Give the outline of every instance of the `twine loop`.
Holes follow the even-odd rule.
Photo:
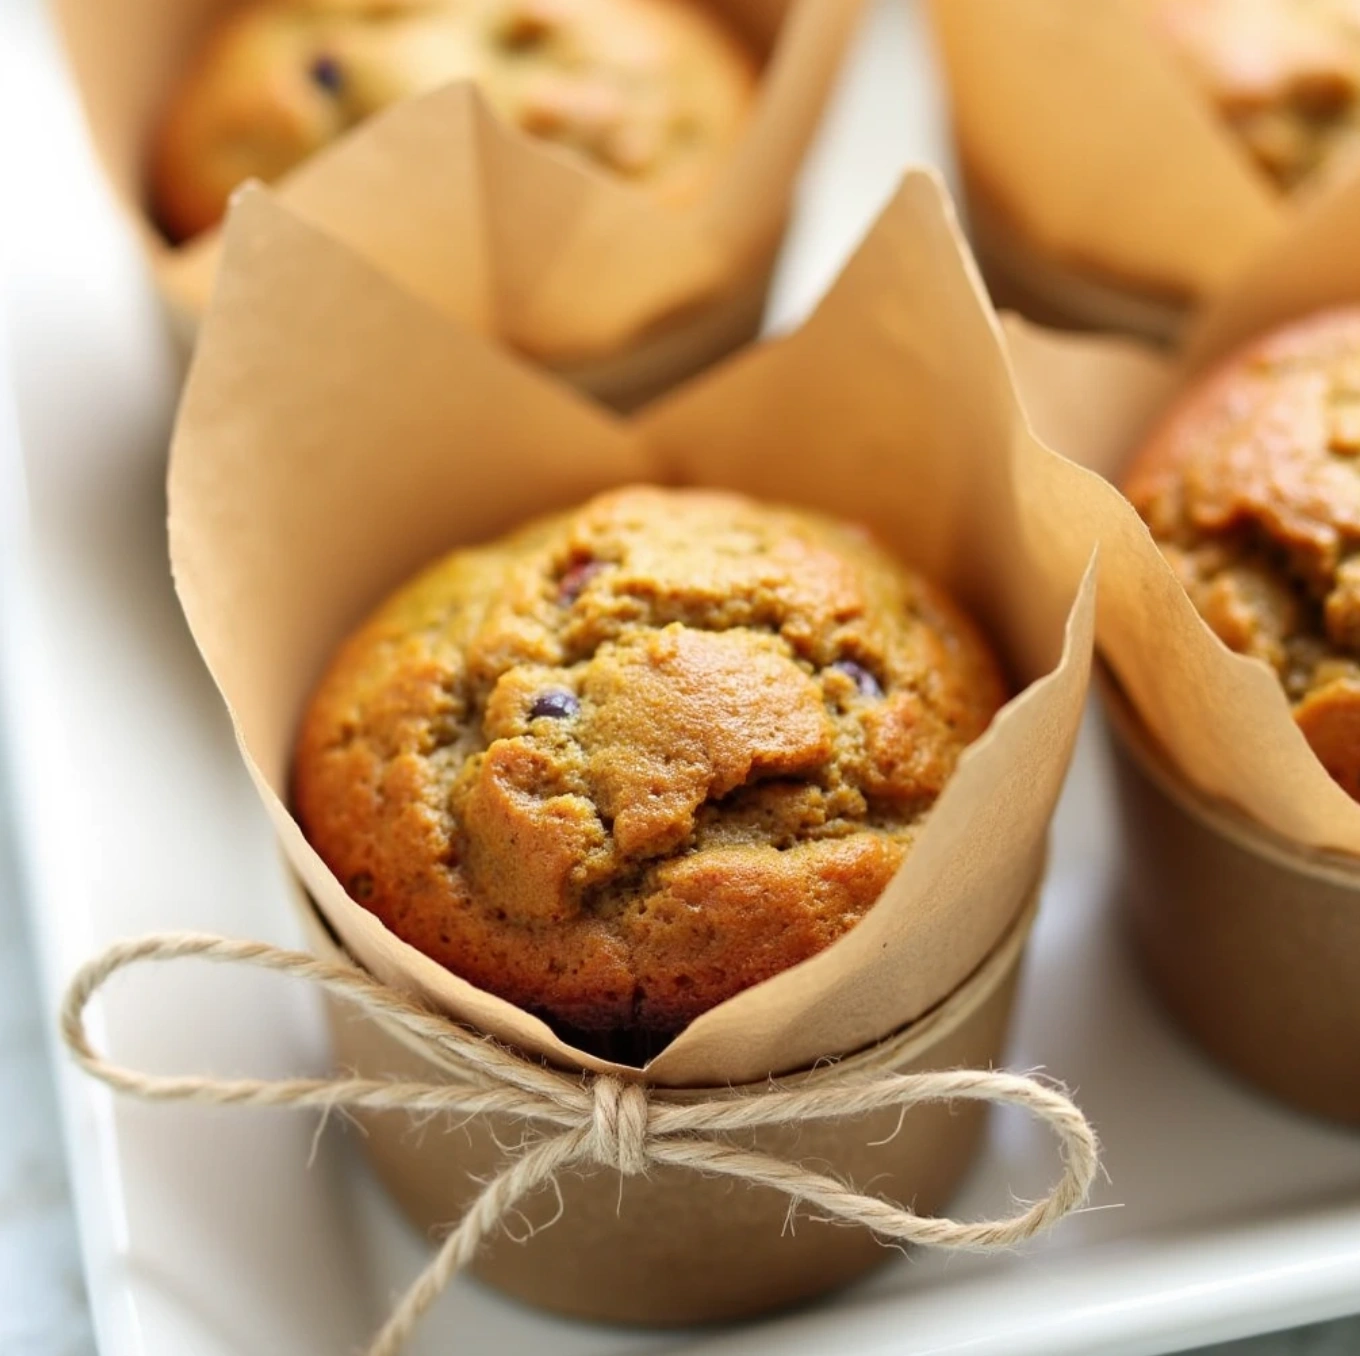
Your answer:
[[[370,1345],[367,1356],[397,1356],[425,1311],[524,1197],[553,1184],[561,1172],[599,1166],[628,1178],[660,1164],[766,1187],[832,1221],[865,1227],[887,1241],[949,1249],[988,1250],[1011,1247],[1049,1227],[1084,1203],[1098,1168],[1098,1145],[1092,1128],[1061,1087],[1035,1077],[988,1069],[894,1073],[887,1058],[843,1067],[829,1065],[792,1083],[714,1093],[707,1101],[653,1096],[642,1083],[608,1075],[582,1077],[546,1067],[421,1007],[357,970],[263,943],[184,933],[165,933],[116,944],[80,968],[70,983],[61,1008],[61,1032],[72,1056],[86,1072],[117,1091],[148,1101],[188,1101],[204,1104],[509,1116],[538,1124],[545,1132],[518,1149],[480,1191]],[[135,963],[190,958],[256,967],[306,980],[400,1031],[428,1053],[442,1075],[438,1082],[407,1082],[342,1075],[317,1079],[258,1080],[148,1074],[111,1063],[94,1050],[85,1023],[86,1006],[113,974]],[[1064,1174],[1049,1195],[1007,1218],[970,1222],[920,1216],[900,1204],[859,1190],[834,1177],[747,1147],[728,1138],[764,1127],[860,1117],[872,1112],[962,1100],[1017,1106],[1044,1123],[1058,1138]]]

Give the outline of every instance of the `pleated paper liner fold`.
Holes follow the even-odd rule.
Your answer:
[[[1007,327],[1010,349],[1030,417],[1044,440],[1081,463],[1068,472],[1075,517],[1064,540],[1073,562],[1098,538],[1101,568],[1097,645],[1112,674],[1113,729],[1128,841],[1133,847],[1125,883],[1137,943],[1148,974],[1177,1017],[1214,1055],[1248,1078],[1298,1106],[1360,1123],[1360,984],[1360,807],[1330,778],[1300,732],[1276,676],[1264,664],[1230,652],[1203,623],[1134,510],[1110,485],[1156,421],[1210,367],[1253,337],[1328,306],[1360,302],[1360,186],[1359,181],[1318,198],[1301,213],[1298,223],[1195,323],[1183,359],[1174,366],[1127,343],[1046,334],[1017,322]]]
[[[240,747],[293,870],[346,953],[378,980],[534,1059],[665,1089],[716,1089],[793,1073],[880,1043],[950,1001],[1013,933],[1040,876],[1048,825],[1065,773],[1088,686],[1095,580],[1090,562],[1050,554],[1045,537],[1068,468],[1031,435],[1020,410],[997,326],[937,181],[910,175],[818,311],[791,337],[750,350],[630,422],[608,414],[424,302],[263,189],[246,193],[232,212],[216,294],[200,335],[175,432],[170,474],[170,537],[177,588],[193,632],[233,717]],[[400,940],[351,899],[306,842],[286,803],[291,744],[306,699],[338,641],[391,589],[435,556],[616,485],[640,481],[717,486],[841,515],[865,524],[894,552],[944,584],[981,622],[1003,655],[1018,692],[965,755],[888,889],[864,920],[824,952],[706,1012],[642,1069],[607,1062],[569,1044],[538,1019],[451,974]],[[1008,1000],[996,996],[967,1056],[992,1060]],[[777,1228],[751,1276],[778,1265]],[[861,1266],[883,1255],[860,1240],[844,1244]],[[949,1149],[937,1182],[952,1181],[961,1156]],[[741,1301],[715,1295],[714,1306],[731,1313]]]
[[[278,192],[300,215],[353,248],[425,301],[556,370],[590,394],[622,408],[635,406],[749,340],[757,331],[796,176],[861,11],[863,0],[724,0],[715,6],[763,59],[759,88],[743,134],[705,196],[682,210],[662,206],[640,190],[503,124],[465,82],[406,102],[370,118],[280,181]],[[119,199],[132,217],[180,333],[191,339],[209,297],[220,254],[219,229],[179,246],[170,245],[148,214],[144,164],[155,120],[199,40],[228,5],[221,0],[54,0],[97,154]]]
[[[1153,33],[1147,0],[932,0],[932,13],[946,70],[974,240],[998,304],[1016,307],[1042,323],[1127,331],[1160,341],[1174,340],[1196,308],[1220,295],[1251,262],[1294,226],[1297,209],[1326,187],[1327,173],[1287,198],[1274,189]]]

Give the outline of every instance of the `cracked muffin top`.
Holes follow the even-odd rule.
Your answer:
[[[232,191],[249,177],[273,181],[360,121],[399,100],[433,90],[455,79],[473,79],[496,112],[521,131],[564,147],[675,205],[695,199],[715,174],[744,123],[756,79],[753,56],[700,0],[253,0],[227,14],[211,32],[165,112],[151,153],[150,180],[155,215],[171,239],[183,240],[211,226],[224,214]]]
[[[1274,669],[1287,693],[1297,722],[1328,772],[1353,796],[1360,800],[1360,308],[1345,308],[1316,315],[1260,339],[1232,357],[1175,408],[1130,468],[1124,488],[1207,623],[1232,650],[1261,659]]]
[[[1000,669],[979,632],[940,590],[890,559],[860,530],[811,514],[716,492],[630,487],[528,527],[497,543],[451,553],[397,592],[345,643],[313,696],[299,733],[293,773],[294,806],[307,837],[350,894],[403,939],[462,977],[571,1031],[671,1035],[708,1008],[825,948],[863,917],[895,872],[966,745],[981,734],[1006,696]]]
[[[1155,29],[1238,138],[1259,168],[1282,190],[1290,190],[1333,154],[1354,149],[1360,141],[1360,0],[1144,0],[1152,6]]]

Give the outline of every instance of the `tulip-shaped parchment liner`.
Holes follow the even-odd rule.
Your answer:
[[[291,747],[302,706],[337,642],[385,593],[434,556],[622,482],[655,481],[722,486],[859,519],[903,558],[930,573],[976,615],[1000,648],[1019,692],[962,760],[899,873],[863,922],[823,953],[705,1013],[644,1070],[652,1085],[713,1087],[746,1082],[862,1048],[902,1028],[956,990],[1005,935],[1041,871],[1047,826],[1070,757],[1088,680],[1095,588],[1088,562],[1048,548],[1070,467],[1034,439],[1021,413],[998,328],[936,180],[910,175],[817,313],[792,337],[748,352],[630,423],[603,413],[415,297],[260,189],[243,196],[228,228],[219,286],[196,352],[175,434],[170,477],[171,547],[177,586],[196,639],[232,712],[243,753],[293,866],[345,946],[374,975],[474,1027],[559,1064],[634,1075],[564,1044],[543,1023],[452,975],[395,937],[350,898],[305,841],[286,804]]]
[[[950,87],[956,135],[973,205],[988,236],[1014,235],[1037,271],[1056,265],[1178,308],[1213,299],[1294,225],[1298,213],[1347,171],[1322,172],[1288,197],[1277,192],[1153,30],[1146,0],[932,0],[932,11]]]
[[[761,290],[784,225],[796,176],[862,8],[862,0],[724,0],[718,7],[763,59],[759,90],[744,132],[708,191],[685,209],[668,209],[637,188],[545,143],[531,140],[497,119],[465,82],[407,102],[369,119],[280,181],[277,189],[298,213],[343,241],[433,305],[521,349],[563,364],[612,351],[676,317],[741,289]],[[220,252],[220,231],[211,231],[182,246],[169,246],[146,214],[144,168],[155,119],[221,0],[189,0],[171,6],[137,0],[56,0],[57,11],[97,151],[120,199],[133,215],[163,289],[177,312],[192,323],[207,302]]]
[[[1129,344],[1053,336],[1018,323],[1008,327],[1012,356],[1030,416],[1047,442],[1100,475],[1071,467],[1070,519],[1054,523],[1053,547],[1076,562],[1099,540],[1102,563],[1097,642],[1142,721],[1194,787],[1237,806],[1265,827],[1302,846],[1360,854],[1360,807],[1328,775],[1296,726],[1279,680],[1263,663],[1230,652],[1204,624],[1135,511],[1103,477],[1115,480],[1140,441],[1189,385],[1251,338],[1322,308],[1360,302],[1360,180],[1335,186],[1302,209],[1294,228],[1255,263],[1237,284],[1196,321],[1182,359],[1173,365]]]

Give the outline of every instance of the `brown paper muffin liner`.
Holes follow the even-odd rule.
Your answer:
[[[1108,675],[1098,686],[1111,729],[1124,847],[1122,890],[1135,947],[1148,979],[1177,1021],[1216,1060],[1255,1086],[1304,1111],[1360,1126],[1360,859],[1300,847],[1191,787],[1143,726]]]
[[[629,423],[609,417],[416,298],[256,189],[234,211],[218,285],[187,382],[170,461],[170,541],[176,584],[193,632],[234,717],[243,753],[292,864],[345,947],[368,972],[476,1029],[561,1065],[617,1074],[619,1067],[566,1044],[534,1017],[465,983],[397,938],[350,898],[305,840],[286,803],[291,748],[304,702],[338,642],[386,592],[437,555],[622,482],[719,486],[860,520],[890,548],[943,584],[984,625],[1022,689],[962,760],[899,873],[866,919],[821,955],[706,1012],[645,1067],[651,1084],[676,1087],[746,1082],[870,1045],[931,1009],[973,972],[1016,916],[1039,866],[1046,828],[1067,766],[1087,682],[1093,587],[1084,561],[1054,567],[1042,543],[1049,483],[1065,466],[1032,438],[1020,414],[998,333],[934,178],[912,175],[813,318],[796,335],[749,352]]]
[[[526,1068],[541,1060],[599,1095],[581,1152],[627,1156],[613,1121],[632,1087],[664,1118],[665,1099],[757,1084],[859,1053],[903,1033],[880,1069],[916,1068],[996,1058],[1047,836],[1087,691],[1095,602],[1092,564],[1050,557],[1046,522],[1067,467],[1029,433],[1013,388],[1000,333],[936,179],[911,174],[814,316],[794,335],[749,351],[627,423],[587,402],[414,295],[260,188],[244,194],[228,222],[219,277],[185,388],[170,461],[170,554],[185,615],[234,719],[240,748],[292,868],[339,948],[382,985],[511,1049]],[[949,590],[991,634],[1019,691],[962,759],[895,878],[867,916],[826,951],[710,1009],[639,1070],[576,1048],[538,1019],[437,966],[352,900],[307,843],[287,806],[288,765],[300,712],[338,641],[383,595],[436,555],[628,480],[722,487],[853,518]],[[822,1291],[880,1258],[871,1228],[797,1231],[798,1242],[779,1242],[789,1191],[704,1181],[711,1171],[625,1170],[558,1186],[573,1224],[519,1250],[491,1244],[480,1272],[515,1294],[580,1314],[651,1322],[736,1315]],[[974,1152],[979,1117],[916,1107],[886,1145],[846,1116],[764,1130],[758,1144],[823,1157],[852,1176],[891,1171],[922,1205],[943,1198]],[[483,1163],[497,1125],[477,1116],[465,1131],[413,1147],[404,1112],[376,1124],[369,1144],[379,1171],[418,1223],[453,1219],[465,1189],[446,1163]],[[363,1020],[335,1027],[341,1059],[389,1075],[416,1069],[369,1009]],[[905,1217],[916,1237],[1010,1244],[1016,1228]],[[892,1216],[903,1239],[900,1209],[858,1196],[851,1208]],[[525,1155],[571,1152],[580,1127]],[[748,1243],[760,1266],[714,1266]],[[1044,1221],[1077,1204],[1070,1174],[1064,1204],[1042,1203]],[[653,1153],[689,1153],[684,1141],[659,1141]]]
[[[1063,328],[1131,334],[1158,345],[1171,345],[1178,339],[1188,320],[1189,304],[1185,297],[1151,288],[1136,290],[1123,280],[1091,268],[1081,268],[1045,252],[1026,239],[966,170],[963,174],[969,236],[996,307],[1016,311],[1038,323]]]
[[[1327,173],[1286,198],[1250,162],[1210,105],[1158,42],[1134,0],[932,0],[932,14],[949,82],[955,132],[980,261],[1002,304],[1016,304],[1040,322],[1131,332],[1160,342],[1176,338],[1196,308],[1218,295],[1293,223],[1298,210],[1326,187]]]
[[[246,192],[229,219],[217,287],[196,348],[174,436],[169,480],[171,560],[185,615],[233,718],[241,751],[297,880],[326,926],[315,945],[343,966],[249,942],[159,935],[117,948],[81,969],[62,1012],[65,1038],[86,1070],[133,1095],[269,1105],[339,1105],[380,1114],[369,1142],[377,1170],[419,1224],[452,1224],[466,1198],[462,1173],[486,1163],[497,1136],[510,1148],[372,1347],[389,1356],[448,1277],[467,1263],[510,1292],[575,1314],[652,1322],[733,1316],[812,1295],[855,1275],[883,1255],[878,1237],[950,1247],[1011,1247],[1081,1203],[1096,1171],[1094,1135],[1071,1101],[1030,1078],[993,1071],[1044,859],[1046,834],[1085,704],[1094,626],[1094,566],[1048,550],[1070,467],[1035,439],[1021,412],[1000,333],[937,179],[910,174],[817,312],[793,336],[753,349],[628,422],[607,413],[415,295],[261,188]],[[1018,690],[961,760],[886,892],[856,927],[819,954],[707,1011],[642,1068],[613,1063],[571,1045],[536,1018],[432,963],[352,900],[306,842],[286,803],[289,763],[300,712],[337,643],[388,591],[433,557],[614,485],[640,481],[723,487],[852,518],[955,595],[992,637]],[[334,1027],[341,1060],[377,1076],[268,1084],[153,1078],[110,1065],[92,1050],[80,1016],[92,993],[124,964],[187,956],[258,965],[311,980],[363,1006]],[[940,1202],[972,1159],[981,1118],[963,1107],[999,1100],[1031,1110],[1060,1135],[1067,1170],[1054,1193],[1006,1220],[962,1223],[918,1214],[879,1195],[871,1180],[882,1173],[919,1208]],[[563,1218],[522,1248],[495,1241],[511,1210],[554,1213],[552,1183],[562,1192]],[[453,1109],[470,1121],[439,1136],[413,1137],[410,1114]],[[855,1227],[783,1229],[791,1201]],[[419,1037],[417,1054],[392,1024]]]
[[[1054,534],[1053,547],[1077,560],[1099,539],[1101,568],[1097,644],[1122,694],[1112,703],[1126,829],[1136,847],[1128,858],[1128,889],[1137,938],[1153,983],[1192,1035],[1238,1072],[1301,1107],[1354,1120],[1360,1037],[1360,904],[1354,885],[1360,861],[1360,807],[1330,778],[1299,731],[1277,678],[1263,663],[1230,652],[1201,620],[1135,511],[1110,484],[1164,411],[1214,363],[1251,338],[1325,307],[1360,302],[1360,182],[1353,181],[1314,201],[1285,235],[1197,320],[1182,360],[1173,366],[1132,344],[1054,335],[1014,321],[1007,330],[1014,369],[1036,431],[1075,461],[1068,474],[1073,517]]]
[[[788,1229],[789,1198],[764,1186],[734,1192],[731,1181],[664,1168],[625,1180],[603,1171],[562,1177],[558,1190],[526,1200],[515,1238],[503,1235],[490,1241],[471,1265],[473,1274],[513,1297],[576,1318],[640,1325],[678,1325],[743,1319],[839,1288],[895,1255],[870,1233],[815,1218]],[[793,1125],[758,1127],[733,1142],[789,1162],[813,1162],[852,1187],[911,1202],[918,1215],[932,1215],[944,1206],[975,1158],[988,1110],[985,1102],[919,1107],[903,1119],[898,1108]],[[524,1133],[512,1116],[487,1116],[451,1124],[401,1111],[359,1112],[363,1150],[375,1172],[416,1229],[429,1236],[463,1215],[484,1181],[505,1162],[505,1147]],[[1038,890],[976,972],[932,1010],[883,1043],[835,1065],[838,1077],[994,1066],[1001,1062],[1023,951],[1035,914]],[[337,1064],[355,1074],[429,1082],[440,1078],[440,1063],[392,1023],[359,1018],[343,1001],[328,1000],[327,1009]],[[717,1088],[654,1094],[664,1105],[808,1086],[819,1077],[814,1070],[751,1088]],[[300,890],[299,904],[310,949],[327,960],[345,961],[345,954]]]
[[[597,397],[622,408],[636,405],[751,338],[758,327],[773,261],[785,227],[794,181],[862,7],[862,0],[712,0],[764,59],[760,88],[744,134],[705,197],[680,212],[502,124],[465,83],[401,104],[368,120],[282,180],[277,189],[296,211],[448,314],[534,357]],[[178,331],[190,341],[207,302],[220,253],[220,231],[213,230],[181,246],[169,245],[147,213],[144,177],[145,146],[173,83],[208,26],[234,0],[53,0],[98,157],[135,224]]]

